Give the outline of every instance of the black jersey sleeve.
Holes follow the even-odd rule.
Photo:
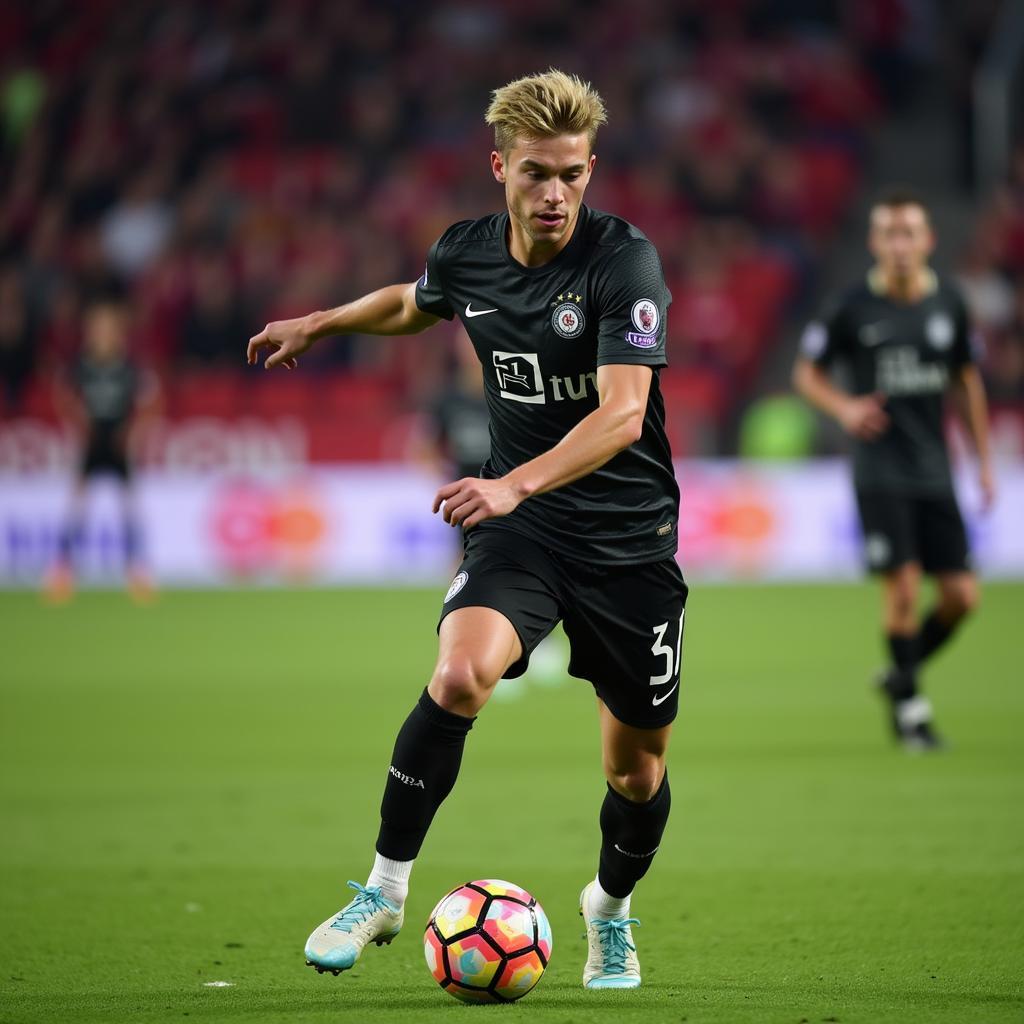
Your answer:
[[[417,306],[421,311],[449,320],[453,320],[454,312],[445,294],[442,263],[444,235],[433,244],[428,252],[424,272],[416,286],[415,298]]]
[[[959,292],[954,291],[953,295],[954,317],[954,336],[951,354],[951,361],[953,366],[959,368],[974,363],[978,361],[981,342],[977,335],[973,333],[969,314],[965,300]]]
[[[807,324],[800,338],[799,351],[802,356],[823,367],[828,367],[837,359],[847,354],[849,350],[849,334],[845,321],[845,303],[837,299],[832,299],[826,304],[820,316]]]
[[[618,364],[644,364],[653,368],[667,365],[666,352],[666,324],[671,295],[666,285],[659,257],[652,243],[643,237],[617,249],[609,257],[595,285],[598,321],[597,365]]]

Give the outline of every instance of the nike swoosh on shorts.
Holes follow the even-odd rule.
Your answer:
[[[656,707],[663,703],[675,690],[679,684],[678,679],[675,685],[666,693],[659,697],[652,698],[652,705]]]
[[[497,308],[480,310],[471,310],[471,303],[467,303],[465,313],[466,317],[471,318],[491,313],[498,311]]]

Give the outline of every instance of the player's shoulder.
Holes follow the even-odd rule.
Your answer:
[[[877,294],[872,286],[868,274],[859,278],[836,290],[830,300],[834,308],[838,310],[854,310],[861,309],[877,300]]]
[[[461,220],[452,224],[441,234],[436,243],[437,252],[455,252],[462,248],[479,244],[489,244],[502,237],[505,214],[497,213],[480,218]]]
[[[640,229],[625,219],[603,211],[587,209],[584,227],[586,257],[594,269],[598,281],[604,281],[612,288],[625,283],[658,280],[664,283],[664,275],[660,257],[655,246]]]
[[[654,249],[653,244],[639,228],[623,218],[605,211],[584,207],[585,215],[584,231],[586,241],[590,247],[604,250],[608,253],[616,252],[624,248],[636,246]]]
[[[955,280],[943,274],[935,274],[935,295],[940,301],[952,307],[958,312],[967,310],[967,304],[963,291]]]

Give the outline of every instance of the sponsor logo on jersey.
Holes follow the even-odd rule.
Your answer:
[[[552,313],[551,322],[554,329],[562,338],[571,339],[580,335],[585,328],[585,319],[581,309],[574,301],[565,301],[556,307]]]
[[[643,349],[648,349],[656,347],[658,343],[658,339],[649,335],[638,334],[634,332],[627,332],[624,339],[632,346]]]
[[[533,404],[543,404],[546,402],[539,364],[539,356],[534,353],[514,353],[494,351],[492,357],[501,397],[510,400]]]
[[[955,334],[955,328],[952,320],[946,313],[933,313],[927,320],[925,326],[925,334],[930,345],[938,351],[944,351],[952,345]]]
[[[444,599],[443,604],[449,601],[461,591],[468,581],[468,573],[465,571],[460,571],[453,579]]]
[[[631,315],[632,322],[638,333],[645,335],[652,335],[656,333],[660,324],[660,317],[656,303],[649,299],[644,298],[636,301],[632,306]]]
[[[553,400],[557,402],[566,400],[575,401],[583,400],[588,397],[588,393],[592,393],[594,397],[598,397],[597,378],[596,372],[592,371],[587,373],[581,373],[576,378],[552,376],[548,378],[552,390]]]
[[[901,346],[882,349],[876,358],[876,380],[878,389],[891,396],[932,394],[945,392],[949,382],[949,372],[945,363],[922,361],[916,348]]]

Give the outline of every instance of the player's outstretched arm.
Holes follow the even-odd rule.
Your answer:
[[[866,441],[877,440],[889,427],[889,418],[883,407],[885,395],[879,394],[853,396],[833,384],[825,370],[808,358],[801,356],[796,361],[792,376],[793,387],[803,398],[816,408],[836,419],[847,433]]]
[[[467,478],[445,485],[436,493],[433,512],[443,509],[443,519],[452,526],[471,527],[484,520],[510,514],[525,498],[559,488],[594,471],[641,437],[652,373],[651,368],[641,365],[615,364],[598,367],[597,378],[600,406],[586,416],[553,448],[516,468],[504,477],[495,480]]]
[[[996,491],[995,479],[992,465],[989,439],[987,402],[982,376],[975,364],[967,364],[961,368],[955,382],[953,393],[957,410],[973,441],[978,459],[978,474],[983,504],[987,510],[994,502]]]
[[[419,309],[415,300],[416,284],[412,283],[388,286],[331,310],[314,312],[302,317],[269,323],[248,341],[247,361],[251,366],[257,363],[262,349],[271,350],[263,366],[268,369],[278,366],[294,370],[299,356],[310,349],[318,339],[332,335],[359,334],[397,335],[417,333],[436,323],[438,318]]]

